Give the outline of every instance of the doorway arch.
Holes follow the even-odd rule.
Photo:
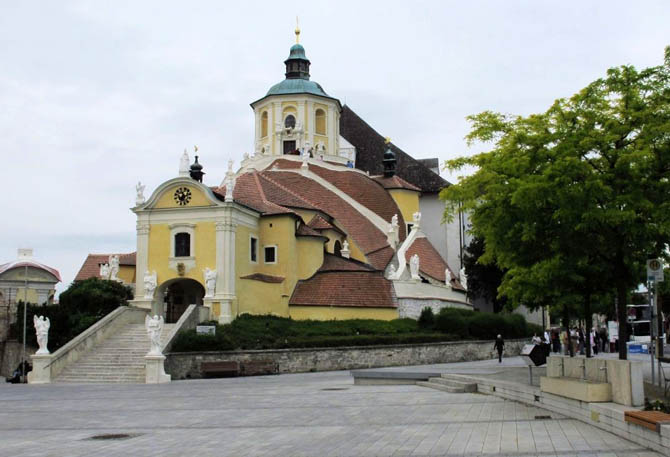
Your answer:
[[[175,278],[165,282],[158,288],[156,314],[163,315],[166,323],[176,323],[188,306],[191,304],[202,306],[205,290],[201,283],[193,279],[187,278]]]

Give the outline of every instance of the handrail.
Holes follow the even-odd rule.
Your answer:
[[[165,342],[161,347],[161,352],[164,352],[166,348],[170,346],[178,333],[184,325],[191,317],[192,314],[196,311],[197,305],[191,303],[187,308],[182,314],[172,329]]]

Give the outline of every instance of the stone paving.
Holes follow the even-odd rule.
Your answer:
[[[3,385],[0,389],[0,455],[5,456],[301,456],[525,456],[604,456],[648,457],[660,455],[587,424],[540,409],[482,394],[452,394],[415,386],[355,386],[347,371],[245,378],[181,381],[163,385]],[[495,370],[492,363],[450,364],[454,370]],[[130,435],[119,439],[91,439],[100,435]],[[506,366],[518,366],[520,361],[506,360]]]

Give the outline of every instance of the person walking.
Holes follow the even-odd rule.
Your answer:
[[[494,344],[494,348],[498,353],[499,363],[503,362],[502,361],[502,356],[504,348],[504,341],[501,335],[499,333]]]

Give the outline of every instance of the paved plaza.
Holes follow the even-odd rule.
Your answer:
[[[355,386],[348,371],[227,379],[181,381],[163,385],[3,385],[0,389],[0,456],[312,456],[467,456],[490,455],[527,456],[660,456],[633,443],[584,423],[544,410],[482,394],[452,394],[416,386]],[[450,364],[452,370],[494,373],[499,367],[488,361],[465,364]],[[520,364],[519,358],[505,359],[504,367],[508,370]]]

